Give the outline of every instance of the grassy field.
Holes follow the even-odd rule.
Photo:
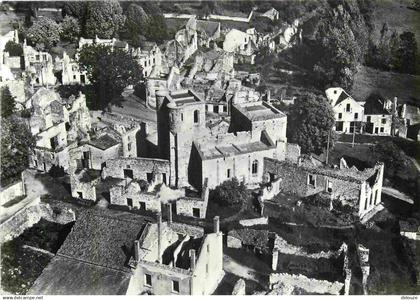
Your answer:
[[[376,0],[377,4],[376,9],[374,13],[374,24],[375,22],[374,38],[378,39],[380,35],[380,31],[382,27],[384,22],[386,22],[391,33],[394,29],[399,33],[406,31],[410,31],[414,33],[416,37],[417,43],[419,46],[420,38],[420,11],[418,11],[408,8],[413,1],[411,0]],[[418,47],[418,57],[420,57],[420,47]],[[417,59],[417,65],[420,66],[420,59]]]
[[[400,103],[405,103],[420,106],[420,75],[416,76],[405,74],[381,71],[369,67],[361,66],[357,74],[356,74],[353,87],[350,94],[358,101],[364,101],[371,93],[378,92],[388,98],[398,97]]]

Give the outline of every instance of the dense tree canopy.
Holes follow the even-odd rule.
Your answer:
[[[2,123],[0,128],[1,132],[1,181],[3,186],[6,185],[15,179],[19,177],[20,173],[28,167],[28,157],[35,144],[35,140],[27,126],[24,122],[19,119],[12,116],[8,118],[2,118]]]
[[[240,204],[244,202],[249,195],[243,182],[240,184],[236,178],[231,178],[233,179],[225,181],[218,186],[213,190],[210,191],[209,197],[209,201],[213,201],[217,203],[222,206],[232,206]]]
[[[67,41],[72,42],[77,41],[80,35],[81,31],[81,29],[79,23],[77,19],[71,16],[65,16],[61,25],[61,39]]]
[[[87,71],[87,75],[95,90],[97,98],[96,103],[99,107],[103,108],[120,95],[125,86],[137,84],[142,78],[142,71],[140,67],[130,54],[124,50],[118,49],[111,50],[111,47],[100,45],[84,45],[80,51],[79,63],[82,69]]]
[[[54,46],[59,42],[60,38],[61,30],[61,26],[51,19],[47,17],[43,17],[36,20],[30,28],[28,29],[27,34],[28,39],[34,44],[39,46],[42,45],[49,49]]]
[[[143,36],[145,38],[149,41],[152,41],[160,44],[161,43],[168,38],[168,31],[165,20],[159,8],[155,4],[148,2],[144,2],[140,5],[136,4],[132,4],[128,7],[127,12],[126,26],[128,33],[129,37],[133,42],[134,47],[139,45]]]
[[[10,91],[9,87],[5,85],[5,87],[1,89],[1,96],[0,100],[1,106],[1,116],[2,118],[6,118],[11,116],[15,110],[15,100]]]
[[[390,141],[385,142],[376,144],[372,149],[372,156],[378,161],[382,161],[385,165],[385,170],[387,174],[391,175],[391,176],[400,171],[404,171],[406,167],[406,155],[394,142]]]
[[[10,56],[22,56],[23,54],[23,50],[21,45],[12,41],[8,41],[5,46],[5,47],[4,51],[8,52]]]
[[[303,153],[319,153],[326,148],[328,136],[335,122],[333,110],[327,99],[321,96],[316,96],[312,93],[308,93],[298,100],[291,108],[288,118],[287,135],[290,142],[299,144]]]
[[[96,35],[100,38],[109,38],[116,37],[119,31],[125,22],[125,17],[123,13],[122,9],[119,3],[116,1],[107,0],[109,1],[102,1],[88,2],[87,5],[85,22],[84,31],[85,35],[92,38],[96,36]]]

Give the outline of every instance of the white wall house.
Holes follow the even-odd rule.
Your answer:
[[[334,130],[338,132],[349,133],[353,133],[356,128],[356,132],[360,132],[361,124],[363,120],[364,112],[364,108],[361,103],[355,100],[347,93],[343,89],[338,87],[326,89],[326,96],[333,108],[336,124],[335,122]]]

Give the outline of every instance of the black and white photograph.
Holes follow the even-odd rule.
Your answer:
[[[0,256],[1,264],[0,291],[3,299],[48,299],[53,296],[75,295],[80,296],[123,295],[132,298],[145,295],[174,296],[271,296],[364,296],[393,295],[396,299],[417,300],[420,289],[420,0],[153,0],[1,1],[0,6]]]

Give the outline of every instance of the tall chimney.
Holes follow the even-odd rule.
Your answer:
[[[214,232],[215,233],[219,233],[219,216],[215,216],[213,220]]]
[[[136,240],[134,242],[134,257],[136,262],[140,261],[139,260],[139,242],[140,241]]]
[[[158,262],[161,263],[162,263],[162,216],[160,212],[157,214],[158,228]]]
[[[190,269],[193,271],[195,268],[196,260],[196,256],[195,249],[191,249],[189,250],[190,260]]]
[[[172,222],[172,203],[168,203],[168,224],[169,226]]]

